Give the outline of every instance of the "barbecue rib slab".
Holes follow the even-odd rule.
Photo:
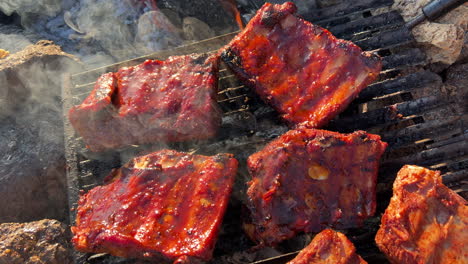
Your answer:
[[[363,89],[377,78],[381,68],[381,59],[376,55],[362,51],[359,47],[348,41],[337,39],[328,31],[296,16],[296,7],[292,2],[279,5],[266,3],[249,22],[245,29],[232,40],[224,49],[221,54],[222,59],[228,64],[238,78],[254,89],[257,94],[279,112],[282,118],[292,125],[302,124],[310,128],[317,128],[322,126],[339,113],[344,110],[359,93]]]
[[[468,212],[467,201],[443,184],[439,172],[412,165],[406,165],[399,171],[393,186],[393,196],[381,220],[381,226],[376,235],[376,242],[381,251],[385,253],[392,263],[407,264],[411,263],[440,264],[457,264],[468,263]]]
[[[309,245],[305,248],[291,261],[286,264],[366,264],[367,262],[362,259],[356,252],[356,250],[352,242],[348,240],[344,234],[328,229],[326,229],[316,235]]]
[[[108,184],[94,188],[80,198],[77,211],[76,224],[72,229],[74,235],[72,241],[77,250],[85,252],[106,252],[116,256],[125,257],[148,258],[163,260],[186,259],[196,259],[207,260],[211,258],[216,239],[228,201],[237,169],[238,161],[229,154],[218,154],[214,156],[195,155],[168,150],[164,150],[143,156],[136,157],[123,167],[110,173]]]
[[[157,141],[176,142],[210,138],[214,136],[219,127],[221,120],[221,112],[218,108],[216,101],[217,85],[217,58],[198,54],[169,57],[166,61],[148,60],[137,66],[121,68],[117,73],[108,73],[103,75],[97,80],[94,89],[81,105],[71,108],[69,115],[71,123],[75,129],[82,137],[88,148],[93,151],[101,151],[136,144],[152,143]]]
[[[387,145],[378,135],[367,134],[363,131],[358,131],[351,134],[342,134],[323,130],[311,129],[299,129],[289,131],[270,143],[260,151],[250,156],[247,163],[252,180],[248,182],[248,206],[251,216],[252,223],[245,223],[244,227],[248,235],[255,241],[268,246],[274,245],[281,241],[292,237],[299,232],[318,232],[329,226],[340,228],[359,227],[367,217],[374,215],[376,203],[375,191],[379,160]]]

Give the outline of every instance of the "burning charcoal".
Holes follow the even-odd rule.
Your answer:
[[[211,259],[218,232],[226,209],[239,162],[230,154],[218,154],[214,156],[195,155],[169,150],[162,150],[147,155],[134,158],[127,164],[109,174],[107,184],[94,188],[80,198],[76,221],[76,226],[72,227],[74,245],[80,251],[97,253],[106,252],[116,256],[160,260],[207,260]]]
[[[328,264],[326,263],[335,264],[368,264],[356,252],[356,250],[353,244],[344,234],[328,229],[317,234],[309,245],[305,248],[291,261],[286,264]]]
[[[203,54],[192,54],[184,56],[173,56],[164,61],[154,60],[148,60],[136,66],[122,68],[116,73],[107,73],[101,76],[96,83],[93,91],[81,104],[70,109],[69,118],[74,128],[82,137],[89,149],[96,152],[140,144],[160,142],[181,142],[200,139],[207,139],[212,137],[217,133],[221,120],[221,114],[215,99],[217,88],[217,63],[214,57]]]
[[[468,263],[467,245],[468,241],[468,210],[467,201],[443,184],[439,171],[435,171],[412,165],[406,165],[399,171],[393,186],[393,196],[382,218],[381,226],[376,236],[375,240],[380,249],[388,256],[392,263],[410,264],[415,263],[460,264]]]
[[[319,128],[345,109],[358,94],[362,90],[376,79],[381,69],[381,58],[373,53],[364,52],[356,45],[348,41],[338,39],[328,31],[298,17],[296,13],[297,8],[293,3],[288,2],[282,5],[265,4],[250,21],[244,30],[235,37],[223,50],[221,57],[233,71],[237,77],[250,87],[267,103],[274,108],[291,127],[306,126],[310,128]]]
[[[365,219],[374,214],[376,207],[376,185],[379,160],[385,149],[387,144],[381,141],[379,136],[359,131],[349,134],[341,134],[324,130],[308,129],[290,130],[275,140],[271,142],[260,151],[250,156],[247,163],[252,179],[248,184],[248,206],[251,216],[251,222],[245,223],[245,230],[252,239],[265,245],[275,245],[284,240],[292,237],[299,232],[318,232],[328,227],[347,228],[362,226]]]
[[[6,223],[0,224],[0,263],[11,264],[36,264],[40,263],[55,264],[72,264],[71,252],[71,248],[69,244],[69,236],[68,227],[56,220],[50,220],[46,219],[40,221],[25,223]]]

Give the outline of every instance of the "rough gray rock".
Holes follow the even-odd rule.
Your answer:
[[[60,122],[56,117],[62,115],[55,110],[43,107],[34,109],[29,107],[18,113],[18,118],[9,117],[0,122],[0,171],[0,222],[29,221],[41,219],[45,217],[59,219],[63,221],[67,220],[67,208],[66,183],[63,138],[63,129]],[[27,116],[29,108],[33,112]]]
[[[468,11],[468,2],[432,22],[424,22],[413,29],[415,39],[425,51],[430,61],[434,63],[440,62],[449,65],[454,63],[460,56],[464,43],[465,36],[468,28],[468,16],[466,15]],[[430,0],[396,0],[392,7],[400,12],[406,21],[410,20],[421,12],[421,8],[430,2]]]
[[[67,264],[72,263],[68,228],[65,224],[60,223],[59,221],[46,219],[28,223],[8,223],[0,224],[0,263],[4,264]]]
[[[61,74],[79,66],[78,62],[71,56],[61,51],[59,47],[48,41],[41,41],[35,45],[31,45],[24,50],[0,60],[0,126],[0,222],[19,222],[36,220],[46,218],[53,218],[65,221],[67,217],[67,205],[62,112],[61,99]]]
[[[42,40],[33,45],[29,45],[23,50],[10,55],[3,59],[0,59],[0,117],[4,117],[9,115],[23,103],[31,99],[36,100],[42,104],[57,105],[55,96],[60,95],[60,90],[61,74],[79,67],[78,59],[62,51],[59,46],[54,45],[51,41]]]

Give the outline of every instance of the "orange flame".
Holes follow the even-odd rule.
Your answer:
[[[225,10],[233,15],[237,24],[241,30],[244,28],[244,24],[241,18],[241,16],[239,10],[237,9],[237,5],[236,0],[219,0],[222,6]]]

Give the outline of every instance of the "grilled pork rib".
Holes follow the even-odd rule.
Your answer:
[[[70,120],[73,126],[83,139],[89,149],[93,151],[101,151],[136,144],[152,143],[157,141],[176,142],[209,138],[215,135],[221,122],[221,112],[218,108],[216,100],[217,84],[217,63],[215,58],[204,55],[190,55],[169,57],[166,61],[148,60],[137,66],[121,68],[117,73],[108,73],[101,76],[96,83],[94,89],[81,105],[73,107],[69,113]]]
[[[318,128],[325,124],[336,115],[345,109],[361,90],[376,79],[381,68],[381,59],[377,56],[367,52],[363,52],[359,47],[348,41],[337,39],[328,31],[312,24],[296,16],[296,7],[292,2],[279,5],[266,3],[249,22],[245,29],[230,42],[224,49],[221,56],[239,78],[258,93],[260,97],[280,113],[282,118],[292,125],[302,124],[308,127]]]
[[[76,225],[71,229],[74,235],[72,241],[77,250],[85,252],[106,252],[116,256],[126,257],[149,258],[163,260],[179,260],[196,259],[207,260],[211,258],[216,239],[229,198],[238,164],[231,154],[221,154],[210,156],[195,155],[168,150],[164,150],[137,157],[121,168],[112,172],[110,182],[102,186],[96,187],[80,197],[76,220]]]
[[[381,226],[375,240],[381,251],[385,253],[392,263],[406,264],[413,263],[440,264],[457,264],[468,263],[468,202],[443,184],[439,172],[412,165],[406,165],[399,171],[393,186],[393,196],[382,218]]]
[[[274,245],[281,241],[292,237],[299,232],[318,232],[329,226],[340,228],[359,227],[366,218],[374,214],[376,203],[375,191],[379,160],[385,149],[387,144],[381,141],[379,136],[366,133],[362,131],[346,134],[314,129],[300,129],[289,131],[270,143],[260,151],[250,156],[248,160],[248,166],[252,179],[248,184],[248,205],[252,222],[244,225],[246,231],[252,239],[265,245]]]
[[[286,264],[366,264],[367,262],[362,259],[356,252],[354,245],[347,238],[344,234],[328,229],[326,229],[315,236],[309,245],[305,248],[291,261]]]

